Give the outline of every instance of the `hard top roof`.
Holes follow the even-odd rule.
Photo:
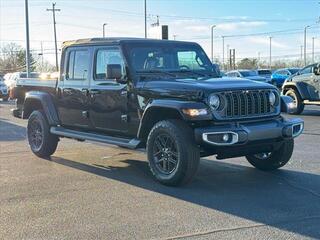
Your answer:
[[[112,38],[91,38],[74,40],[68,41],[64,41],[63,43],[63,47],[75,46],[80,45],[97,45],[110,44],[110,43],[114,44],[118,44],[122,42],[135,42],[135,43],[139,42],[144,43],[142,42],[149,43],[175,43],[180,42],[178,43],[195,44],[192,42],[181,41],[165,40],[156,39],[136,38],[131,38],[119,37],[116,37]]]

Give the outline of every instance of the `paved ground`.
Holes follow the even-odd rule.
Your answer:
[[[119,148],[67,140],[61,140],[57,151],[51,161],[37,158],[30,152],[25,137],[26,121],[12,118],[9,113],[10,104],[0,102],[0,239],[179,239],[320,239],[320,108],[308,109],[302,117],[306,120],[306,131],[297,141],[292,161],[281,170],[271,173],[266,173],[253,169],[243,158],[221,161],[203,159],[196,178],[193,183],[183,188],[171,188],[160,185],[152,180],[148,168],[144,154]]]

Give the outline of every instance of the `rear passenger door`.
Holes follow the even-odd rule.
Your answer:
[[[92,78],[90,82],[90,91],[89,89],[90,97],[90,119],[95,130],[99,131],[102,130],[107,132],[122,133],[127,132],[128,111],[127,106],[128,101],[127,98],[127,84],[118,83],[115,79],[107,79],[107,75],[106,73],[108,64],[120,64],[122,67],[122,76],[125,77],[125,67],[124,60],[119,46],[111,46],[109,47],[96,47],[94,53],[94,62]]]
[[[84,47],[74,47],[66,50],[65,58],[64,71],[61,81],[59,84],[59,92],[58,109],[60,118],[62,125],[71,127],[82,128],[90,128],[89,113],[89,76],[91,67],[91,55],[90,48]]]

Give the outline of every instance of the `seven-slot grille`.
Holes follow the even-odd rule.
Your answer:
[[[270,105],[269,99],[269,95],[271,92],[271,90],[258,90],[260,91],[252,90],[246,91],[236,91],[223,93],[222,96],[224,96],[226,103],[223,113],[222,117],[226,119],[239,118],[246,118],[250,117],[271,115],[271,114],[275,113],[275,109]]]

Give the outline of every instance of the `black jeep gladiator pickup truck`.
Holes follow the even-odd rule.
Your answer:
[[[60,75],[55,87],[43,88],[18,86],[15,90],[17,97],[17,108],[12,112],[16,115],[28,120],[27,135],[31,149],[38,157],[48,157],[55,152],[59,139],[63,137],[79,140],[89,140],[111,144],[132,149],[146,148],[150,169],[155,179],[163,184],[175,186],[189,182],[197,171],[200,157],[216,155],[217,159],[223,159],[244,156],[256,168],[267,171],[277,169],[285,165],[291,157],[294,146],[294,140],[303,130],[303,121],[299,119],[286,119],[279,114],[290,110],[294,104],[290,97],[281,97],[277,89],[272,85],[246,80],[219,78],[215,68],[201,47],[197,43],[162,40],[119,38],[100,39],[96,38],[64,42],[62,54]]]

